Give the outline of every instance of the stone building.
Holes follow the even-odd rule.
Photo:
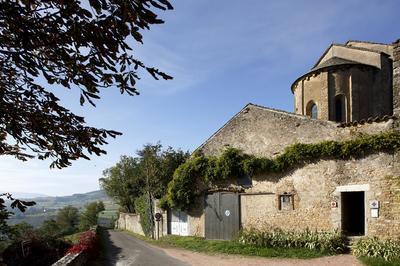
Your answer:
[[[400,157],[398,153],[393,154],[381,152],[371,154],[359,159],[342,160],[324,159],[298,167],[280,174],[267,174],[254,177],[248,180],[238,180],[227,185],[225,191],[209,192],[200,199],[197,207],[187,214],[175,211],[168,217],[169,233],[180,234],[180,226],[186,229],[185,234],[202,236],[219,239],[229,239],[241,228],[278,228],[286,230],[340,230],[346,234],[383,237],[400,237]],[[294,96],[295,108],[294,114],[249,103],[198,148],[206,155],[218,155],[227,147],[233,147],[252,155],[271,158],[278,155],[288,146],[295,143],[316,143],[327,140],[350,140],[362,134],[375,134],[399,128],[397,119],[400,109],[400,41],[390,44],[382,44],[367,42],[349,41],[345,44],[332,44],[325,52],[310,71],[298,78],[291,87]],[[241,192],[229,192],[230,185],[241,186]]]

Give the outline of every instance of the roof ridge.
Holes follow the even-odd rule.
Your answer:
[[[360,50],[372,52],[380,54],[386,54],[386,53],[379,51],[367,48],[361,47],[350,46],[343,44],[337,44],[335,45],[351,49]]]
[[[325,51],[320,57],[311,69],[312,69],[318,66],[318,65],[328,52],[333,46],[338,46],[350,49],[366,51],[382,54],[388,55],[386,53],[370,49],[366,48],[357,47],[349,46],[342,44],[336,43],[332,43]]]
[[[348,45],[349,42],[365,43],[373,44],[384,45],[392,45],[390,44],[377,42],[369,41],[352,40],[351,40],[349,40],[344,44],[347,45]]]

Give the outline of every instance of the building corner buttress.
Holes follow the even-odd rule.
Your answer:
[[[400,39],[399,39],[393,43],[393,115],[399,117],[400,115]]]

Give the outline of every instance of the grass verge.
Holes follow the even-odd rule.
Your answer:
[[[382,258],[363,257],[360,257],[359,259],[364,265],[371,266],[399,266],[400,264],[400,258],[399,260],[387,261]]]
[[[67,235],[63,237],[64,240],[73,243],[71,244],[75,244],[78,243],[80,235],[85,232],[77,232],[79,233],[70,234],[72,235]]]
[[[164,247],[168,247],[181,248],[193,251],[200,252],[210,253],[214,254],[219,253],[252,256],[268,257],[289,258],[308,259],[331,255],[329,252],[325,252],[302,248],[262,248],[251,245],[239,243],[235,241],[211,240],[206,240],[203,238],[190,236],[186,237],[178,236],[167,236],[163,237],[158,241],[127,231],[124,231],[128,234],[152,244]]]

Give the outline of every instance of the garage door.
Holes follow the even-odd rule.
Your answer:
[[[205,222],[205,237],[208,239],[224,239],[228,240],[231,239],[238,233],[240,225],[239,210],[239,198],[237,193],[230,193],[220,192],[206,195]]]
[[[176,235],[184,236],[188,236],[188,218],[186,213],[181,211],[173,210],[171,212],[170,226],[171,234]]]

